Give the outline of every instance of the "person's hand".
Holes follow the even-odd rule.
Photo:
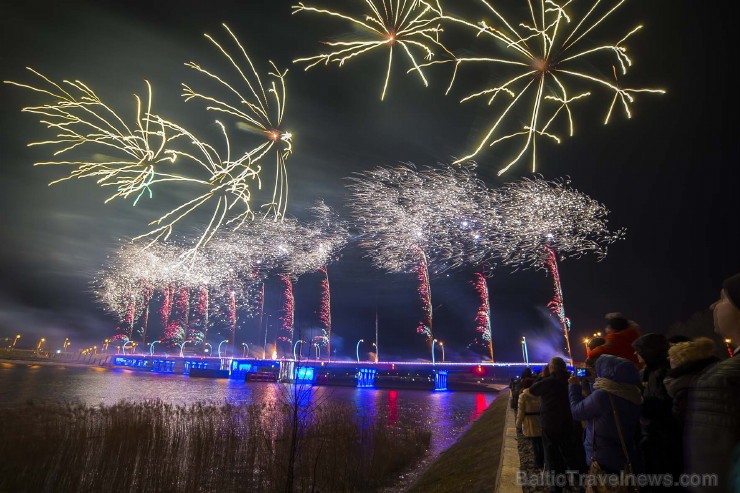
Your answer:
[[[568,381],[568,383],[573,384],[580,384],[580,378],[576,376],[571,376]]]

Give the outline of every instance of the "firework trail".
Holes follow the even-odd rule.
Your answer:
[[[193,316],[191,318],[187,338],[194,346],[200,346],[205,340],[207,335],[208,325],[209,297],[209,293],[208,288],[203,286],[196,291]]]
[[[283,285],[282,298],[283,302],[280,319],[281,323],[280,333],[277,339],[284,346],[289,346],[293,343],[294,325],[294,317],[295,303],[293,289],[293,279],[288,275],[282,274],[279,278]],[[286,353],[285,347],[283,353]]]
[[[167,285],[163,290],[162,294],[163,298],[162,304],[160,308],[161,321],[164,328],[169,327],[170,319],[173,306],[173,300],[175,292],[175,288],[171,285]]]
[[[150,286],[144,286],[141,291],[142,301],[143,310],[140,319],[140,333],[142,341],[142,345],[147,343],[147,336],[149,317],[150,306],[149,305],[154,293],[154,289]]]
[[[323,43],[330,47],[330,51],[314,56],[296,59],[293,63],[306,63],[306,71],[322,62],[325,66],[334,63],[340,66],[351,59],[374,50],[387,48],[388,52],[387,68],[380,99],[384,99],[390,78],[393,60],[394,48],[402,49],[412,66],[411,71],[416,71],[424,85],[429,85],[417,58],[422,55],[427,61],[433,57],[435,49],[446,50],[439,42],[439,35],[442,29],[435,24],[439,9],[435,10],[425,2],[417,0],[399,2],[392,0],[365,0],[364,5],[367,9],[362,16],[352,16],[329,10],[306,5],[302,2],[293,6],[293,13],[310,12],[347,21],[355,28],[359,28],[365,39],[356,41],[329,41]]]
[[[559,143],[561,139],[557,125],[561,120],[568,135],[573,137],[575,129],[571,104],[585,101],[592,96],[592,91],[606,93],[610,101],[603,124],[608,124],[617,103],[623,108],[627,118],[632,118],[631,107],[638,93],[665,93],[660,89],[622,87],[617,76],[625,76],[632,64],[626,45],[627,40],[641,29],[640,25],[630,30],[616,42],[590,43],[598,29],[626,0],[596,1],[584,11],[576,13],[577,0],[560,1],[547,0],[520,2],[523,21],[510,21],[488,0],[480,0],[486,14],[492,17],[492,24],[485,20],[476,22],[444,13],[438,8],[438,20],[445,24],[463,27],[476,37],[491,40],[491,54],[487,56],[454,55],[449,59],[426,62],[421,68],[436,64],[450,64],[454,67],[447,93],[453,88],[460,66],[489,66],[497,79],[493,84],[485,86],[463,97],[460,101],[483,100],[494,111],[493,123],[471,152],[456,162],[464,162],[476,156],[486,147],[494,147],[506,142],[518,142],[514,157],[498,171],[500,176],[530,152],[532,171],[536,171],[538,138]],[[614,78],[604,77],[604,73],[612,73]]]
[[[314,337],[314,342],[324,347],[328,346],[330,352],[331,324],[331,302],[330,287],[328,271],[328,267],[324,266],[320,270],[323,275],[321,282],[321,293],[320,310],[319,314],[322,327],[322,334],[318,336]]]
[[[286,160],[292,152],[292,134],[283,129],[287,93],[285,80],[288,70],[280,71],[273,62],[269,62],[271,67],[266,78],[260,75],[253,62],[236,36],[226,24],[222,24],[234,48],[232,52],[208,33],[204,35],[228,61],[233,71],[228,75],[217,74],[195,62],[189,62],[185,65],[203,75],[221,90],[225,89],[230,98],[224,100],[192,89],[189,85],[183,83],[185,101],[200,100],[206,104],[207,109],[225,114],[237,120],[239,127],[257,136],[259,142],[246,154],[249,162],[254,163],[269,155],[274,155],[275,163],[275,180],[271,202],[264,205],[267,214],[279,219],[285,214],[288,200],[288,181]],[[266,88],[262,78],[268,81]]]
[[[494,361],[493,350],[492,336],[491,315],[489,297],[489,291],[486,278],[483,273],[477,272],[472,275],[474,276],[473,285],[479,297],[480,303],[475,318],[475,329],[479,334],[479,341],[476,341],[486,346],[489,351],[492,363]]]
[[[544,269],[553,275],[555,294],[548,306],[558,319],[562,328],[567,348],[570,348],[569,336],[570,322],[564,312],[562,291],[557,266],[557,254],[564,258],[582,256],[588,253],[594,253],[601,259],[607,254],[607,246],[624,237],[624,230],[610,231],[607,226],[608,208],[586,195],[570,187],[568,181],[549,181],[537,177],[507,184],[495,191],[497,207],[502,219],[502,238],[499,245],[503,263],[518,268]]]
[[[131,339],[135,317],[136,309],[136,297],[131,294],[125,316],[121,324],[116,328],[115,333],[112,339],[125,341]]]
[[[182,343],[185,339],[188,328],[188,317],[190,309],[190,291],[183,287],[176,290],[172,287],[172,292],[174,295],[174,301],[172,304],[172,314],[169,318],[168,323],[165,328],[163,335],[163,343],[173,347]]]
[[[547,307],[557,318],[561,326],[566,344],[566,349],[570,364],[573,365],[573,362],[569,337],[570,331],[570,320],[565,314],[564,301],[557,263],[557,257],[555,251],[548,246],[545,246],[545,259],[543,260],[553,280],[554,294],[553,299],[548,303]]]
[[[419,261],[416,267],[417,277],[419,283],[417,289],[422,305],[424,316],[417,326],[416,332],[424,336],[430,342],[433,338],[433,309],[431,299],[431,287],[429,279],[429,272],[426,257],[422,249],[418,249],[419,257]]]

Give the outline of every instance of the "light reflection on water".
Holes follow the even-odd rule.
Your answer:
[[[239,380],[192,378],[181,375],[166,375],[118,369],[2,364],[0,368],[0,407],[16,406],[29,401],[64,401],[91,404],[112,404],[122,400],[136,401],[158,399],[175,404],[188,404],[200,401],[219,403],[227,401],[233,403],[281,403],[289,391],[287,385],[255,382],[247,384]],[[330,405],[349,404],[370,417],[384,419],[391,425],[410,420],[427,422],[432,432],[431,455],[435,456],[450,445],[466,426],[480,415],[495,398],[495,394],[406,390],[394,390],[340,387],[312,387],[307,397],[314,403],[320,401]]]

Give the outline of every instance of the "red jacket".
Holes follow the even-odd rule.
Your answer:
[[[620,357],[631,361],[638,365],[638,360],[635,351],[631,344],[642,334],[634,327],[630,327],[622,331],[607,333],[605,338],[606,343],[593,349],[589,354],[589,358],[594,358],[603,354],[608,354]]]

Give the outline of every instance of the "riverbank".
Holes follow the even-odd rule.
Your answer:
[[[446,493],[463,492],[470,493],[495,491],[499,479],[498,475],[502,461],[502,451],[507,419],[506,418],[510,392],[504,390],[489,407],[454,444],[445,451],[433,462],[407,491],[411,493]]]

